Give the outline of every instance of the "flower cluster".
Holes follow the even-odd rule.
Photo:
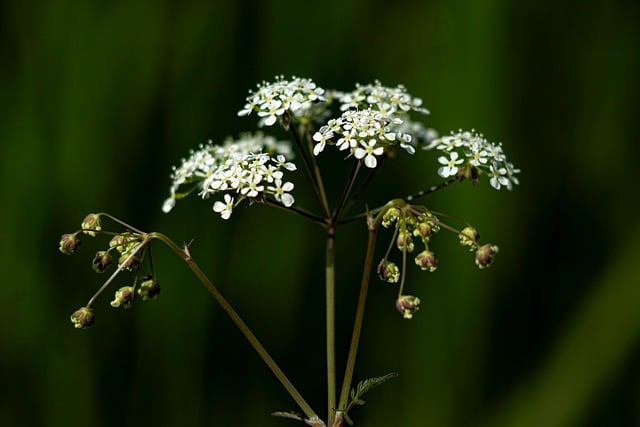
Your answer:
[[[286,143],[260,133],[243,135],[237,140],[228,139],[223,145],[209,144],[202,146],[188,158],[183,160],[182,166],[174,169],[172,177],[171,196],[163,204],[163,211],[168,212],[174,207],[176,199],[182,198],[196,189],[203,198],[207,198],[216,193],[223,193],[223,201],[216,201],[213,206],[215,212],[219,213],[223,219],[228,219],[236,206],[246,198],[255,200],[269,194],[278,202],[288,207],[296,201],[291,193],[294,187],[293,183],[284,180],[284,171],[296,171],[296,165],[288,160],[291,156],[291,147]],[[182,193],[178,191],[187,187]]]
[[[381,280],[393,284],[399,283],[396,307],[405,319],[410,319],[418,308],[420,301],[418,297],[403,294],[406,263],[408,254],[416,252],[416,244],[420,244],[424,248],[413,258],[415,265],[423,271],[433,272],[437,270],[438,264],[437,256],[430,248],[430,239],[443,228],[457,234],[461,245],[474,252],[476,265],[481,269],[489,267],[498,251],[498,247],[492,244],[479,245],[479,233],[470,226],[457,230],[443,222],[433,213],[423,206],[415,206],[400,201],[389,206],[381,213],[380,222],[384,228],[392,228],[394,233],[384,257],[377,266],[377,272]],[[397,249],[402,255],[401,267],[388,259],[393,248]]]
[[[394,237],[387,252],[387,256],[382,260],[378,268],[380,278],[390,283],[397,283],[402,274],[394,263],[386,260],[393,245],[405,255],[414,251],[415,247],[414,239],[418,239],[422,244],[424,248],[414,259],[415,263],[421,270],[432,272],[437,269],[437,259],[435,253],[429,250],[429,242],[432,236],[440,230],[440,223],[438,218],[430,212],[423,208],[407,205],[388,208],[382,218],[382,226],[386,228],[394,227]]]
[[[370,168],[374,168],[378,165],[377,158],[383,155],[385,147],[398,144],[411,153],[413,148],[410,144],[412,135],[404,134],[398,130],[393,130],[391,125],[400,125],[403,120],[371,109],[365,110],[347,110],[339,118],[331,120],[312,136],[316,144],[313,151],[316,156],[324,150],[326,144],[336,145],[339,150],[348,150],[358,160],[364,159],[364,164]]]
[[[500,144],[495,144],[488,141],[480,134],[473,131],[461,131],[435,139],[424,149],[436,149],[446,154],[437,158],[440,166],[437,173],[443,178],[459,176],[476,181],[480,175],[485,174],[490,177],[490,185],[498,190],[504,187],[511,191],[513,185],[519,184],[516,174],[520,172],[512,163],[508,162]]]
[[[315,143],[313,152],[316,156],[323,151],[327,144],[336,145],[339,150],[350,150],[350,154],[370,168],[377,168],[378,158],[385,153],[385,149],[398,145],[410,154],[414,154],[416,141],[412,137],[413,133],[418,136],[417,141],[426,142],[436,137],[420,123],[411,121],[408,112],[413,111],[428,115],[428,110],[421,107],[422,100],[409,95],[404,86],[400,85],[395,88],[385,87],[377,80],[373,85],[357,85],[353,92],[331,92],[331,96],[337,100],[343,113],[339,118],[331,119],[312,136]]]
[[[283,120],[283,124],[288,128],[288,118],[311,118],[314,104],[326,101],[324,90],[308,79],[294,77],[290,80],[285,80],[283,76],[278,76],[274,83],[261,82],[255,92],[251,91],[242,110],[238,112],[238,116],[247,116],[255,110],[260,118],[259,126],[272,126],[279,119]]]
[[[62,235],[59,248],[62,253],[69,255],[74,253],[80,247],[80,240],[78,236],[85,235],[92,237],[103,235],[111,236],[106,249],[96,252],[92,261],[92,268],[97,273],[104,273],[113,262],[115,253],[118,266],[116,270],[90,300],[87,305],[77,310],[69,318],[76,328],[83,329],[92,326],[95,322],[95,315],[91,306],[93,302],[117,276],[125,271],[135,272],[134,284],[120,287],[115,293],[111,306],[117,308],[130,308],[135,299],[139,298],[145,301],[154,299],[160,294],[160,287],[157,279],[153,273],[149,244],[151,237],[147,234],[130,226],[106,214],[87,214],[81,225],[81,229],[75,232]],[[123,232],[102,231],[102,217],[106,217],[129,229]],[[152,273],[151,275],[140,275],[138,271],[142,261],[147,255]]]
[[[376,80],[373,84],[364,85],[356,84],[356,89],[351,92],[336,92],[336,98],[341,104],[340,109],[343,111],[351,109],[366,109],[371,108],[384,114],[391,115],[413,111],[423,114],[429,114],[428,110],[421,107],[423,100],[410,96],[403,85],[399,85],[394,88],[383,86],[380,81]]]

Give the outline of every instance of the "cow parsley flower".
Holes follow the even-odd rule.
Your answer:
[[[443,179],[457,175],[477,180],[480,175],[485,174],[490,178],[489,183],[494,189],[498,190],[504,187],[510,190],[519,183],[516,175],[521,171],[508,162],[501,145],[489,142],[480,134],[473,131],[460,131],[435,139],[423,148],[427,150],[434,149],[444,152],[445,156],[438,157],[438,162],[444,166],[438,168],[438,173]]]
[[[390,115],[412,111],[418,112],[422,114],[429,114],[428,110],[421,107],[422,103],[422,99],[413,97],[407,93],[406,89],[402,84],[394,88],[383,86],[380,81],[376,80],[373,84],[364,85],[356,84],[356,88],[353,92],[339,93],[335,96],[341,104],[340,109],[343,111],[351,109],[366,109],[370,108],[378,111],[383,114]]]
[[[455,152],[450,153],[449,158],[442,156],[438,157],[438,162],[445,166],[443,166],[438,169],[438,173],[441,177],[445,178],[456,175],[458,171],[458,165],[462,164],[464,160],[457,157],[459,157],[458,153],[454,151]]]
[[[268,186],[267,191],[274,195],[275,201],[281,202],[285,207],[289,207],[293,205],[295,201],[294,197],[289,193],[294,188],[294,184],[290,182],[286,182],[283,184],[281,179],[275,179],[275,186]]]
[[[171,196],[163,204],[163,212],[169,212],[175,205],[175,201],[197,190],[199,195],[204,199],[217,194],[224,194],[224,202],[218,200],[214,204],[214,211],[219,213],[223,219],[228,219],[236,206],[245,199],[256,199],[271,195],[279,202],[290,207],[294,201],[293,195],[287,194],[294,188],[292,183],[281,184],[286,171],[296,171],[296,165],[290,161],[291,151],[289,144],[258,133],[256,134],[244,134],[237,140],[229,139],[222,145],[215,145],[210,142],[191,154],[190,158],[184,159],[180,167],[174,169],[173,180],[170,190]],[[267,185],[276,183],[275,187]]]
[[[368,141],[370,142],[360,141],[361,146],[355,148],[354,152],[354,156],[359,160],[364,158],[364,162],[367,167],[371,168],[375,168],[377,165],[377,160],[375,156],[381,156],[384,150],[383,147],[379,146],[376,147],[376,139],[372,139]]]
[[[300,120],[309,119],[318,114],[314,106],[325,101],[324,90],[308,79],[294,77],[290,80],[285,80],[283,76],[277,76],[274,83],[261,82],[255,92],[250,91],[250,95],[246,98],[247,104],[238,112],[238,116],[247,116],[255,110],[260,118],[258,126],[271,126],[288,114],[291,118]]]
[[[224,203],[220,201],[216,201],[213,206],[213,210],[221,215],[224,220],[229,219],[233,210],[234,203],[234,199],[228,194],[224,194]]]
[[[329,91],[328,96],[338,102],[343,113],[340,117],[329,120],[312,136],[315,143],[313,151],[316,156],[323,151],[326,145],[334,145],[341,151],[347,150],[358,159],[364,159],[365,167],[374,168],[379,164],[376,158],[382,156],[387,148],[398,146],[411,154],[415,154],[415,148],[418,143],[426,144],[437,135],[418,122],[413,122],[408,115],[412,111],[427,115],[429,111],[421,107],[423,101],[408,94],[405,87],[400,85],[394,88],[386,87],[376,80],[374,84],[363,85],[357,84],[355,91],[349,92]],[[414,133],[417,139],[413,138]]]
[[[313,140],[317,142],[313,151],[316,156],[322,152],[327,144],[336,146],[340,151],[349,150],[358,160],[366,157],[365,165],[370,168],[374,168],[378,165],[374,156],[379,156],[383,155],[385,147],[399,145],[412,153],[413,147],[408,144],[411,140],[411,135],[400,132],[391,128],[402,123],[401,119],[387,115],[372,109],[366,110],[348,110],[342,113],[341,117],[329,120],[327,125],[321,127],[313,136]]]

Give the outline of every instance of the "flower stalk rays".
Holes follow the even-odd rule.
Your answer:
[[[310,79],[278,76],[273,82],[263,82],[249,93],[238,117],[257,117],[257,126],[280,134],[274,137],[260,131],[201,145],[173,168],[168,196],[161,209],[167,213],[175,208],[177,201],[193,193],[208,201],[214,213],[224,220],[230,220],[239,205],[261,204],[294,214],[323,226],[325,233],[325,320],[327,415],[323,421],[297,390],[237,313],[190,256],[190,245],[179,246],[162,233],[147,233],[105,213],[87,215],[78,231],[62,235],[59,245],[61,253],[72,254],[79,250],[83,237],[109,237],[108,245],[93,256],[92,267],[98,274],[112,268],[113,272],[86,304],[70,316],[75,328],[84,329],[95,324],[94,304],[104,291],[123,276],[132,275],[132,279],[118,286],[110,303],[113,308],[126,309],[159,296],[160,288],[151,255],[151,242],[161,242],[172,250],[193,272],[282,384],[304,415],[278,411],[274,415],[295,419],[312,426],[339,427],[350,422],[349,410],[365,402],[360,398],[367,390],[395,376],[390,374],[363,381],[353,388],[353,377],[371,275],[376,273],[386,285],[374,288],[376,292],[394,292],[389,302],[405,320],[413,318],[420,307],[420,297],[406,291],[415,287],[412,271],[430,273],[436,271],[441,261],[434,250],[433,241],[448,233],[473,255],[473,261],[481,270],[491,265],[498,251],[497,245],[480,241],[480,234],[470,223],[432,209],[415,201],[460,182],[469,181],[475,184],[485,179],[494,190],[513,189],[518,183],[519,170],[508,161],[501,144],[490,142],[475,131],[459,131],[443,136],[418,120],[429,114],[421,99],[410,95],[404,86],[387,87],[378,81],[364,85],[357,84],[352,91],[325,90]],[[344,302],[336,299],[336,237],[342,225],[356,221],[364,221],[368,235],[363,252],[363,268],[355,315],[340,390],[337,381],[335,330],[345,326],[336,322],[335,309]],[[405,161],[414,156],[429,156],[435,183],[409,196],[390,195],[383,205],[373,208],[362,198],[364,191],[378,177],[376,173],[388,161]],[[350,172],[345,176],[344,185],[335,192],[326,192],[322,173],[337,174],[341,169],[329,164],[333,157],[323,154],[331,149],[343,154],[341,161],[350,162]],[[295,185],[296,179],[308,179],[317,201],[315,209],[304,206],[305,197],[297,198],[295,193],[306,187]],[[377,242],[381,240],[387,245],[382,258],[374,260]],[[117,229],[103,227],[104,218],[114,223]],[[360,206],[360,213],[349,213]],[[340,194],[334,201],[330,194]]]

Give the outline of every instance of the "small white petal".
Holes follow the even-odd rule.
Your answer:
[[[282,203],[285,207],[289,207],[293,205],[295,201],[294,197],[290,194],[286,193],[282,195]]]
[[[372,155],[367,155],[364,161],[364,162],[367,167],[371,168],[375,168],[377,165],[377,161],[376,157]]]

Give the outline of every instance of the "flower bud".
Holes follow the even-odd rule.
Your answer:
[[[81,227],[84,231],[84,233],[89,235],[93,237],[96,236],[96,231],[101,231],[101,225],[100,216],[97,214],[88,214],[82,222]]]
[[[430,236],[435,232],[434,228],[430,221],[420,221],[416,226],[413,232],[413,236],[420,237],[424,241],[428,241]]]
[[[499,250],[497,246],[490,244],[485,244],[475,251],[475,262],[477,266],[481,269],[485,268],[491,265],[494,257],[498,252]]]
[[[417,297],[409,295],[401,295],[396,301],[396,307],[398,311],[402,314],[403,318],[407,319],[411,319],[414,313],[419,309],[420,299]]]
[[[125,309],[130,308],[133,301],[135,295],[133,289],[133,287],[129,286],[125,286],[116,291],[114,300],[110,304],[111,306],[116,308],[120,307]]]
[[[98,273],[103,273],[108,267],[112,262],[112,257],[109,251],[98,251],[95,255],[92,262],[92,269]]]
[[[62,234],[59,244],[59,249],[63,254],[70,255],[76,252],[81,244],[81,242],[78,238],[75,233],[73,234]]]
[[[393,207],[389,209],[388,209],[383,216],[382,226],[386,228],[388,228],[396,221],[397,221],[400,216],[400,211],[397,207]]]
[[[130,271],[137,271],[139,267],[140,263],[140,259],[136,256],[131,256],[127,253],[125,253],[119,257],[118,265],[121,265],[123,269]]]
[[[468,164],[461,168],[460,169],[459,176],[461,176],[475,184],[479,181],[479,169],[475,166]]]
[[[158,281],[152,278],[148,278],[141,283],[137,291],[138,295],[142,298],[143,301],[148,301],[146,300],[155,299],[159,295],[160,291],[160,287]]]
[[[477,241],[479,238],[479,234],[475,228],[468,226],[463,229],[459,234],[460,244],[464,246],[468,246],[470,250],[476,249],[477,245]]]
[[[141,239],[139,235],[136,235],[128,232],[124,232],[113,237],[109,243],[109,248],[115,248],[119,253],[123,254],[129,252],[134,249],[139,243]]]
[[[399,268],[395,263],[387,261],[388,260],[384,259],[380,261],[377,267],[377,272],[381,280],[383,280],[389,283],[398,283],[400,276]]]
[[[418,254],[415,258],[415,262],[423,271],[427,270],[431,273],[437,269],[437,259],[435,253],[425,249],[425,250]]]
[[[405,231],[399,231],[396,241],[396,245],[399,250],[402,251],[412,252],[414,249],[414,245],[413,240],[411,236],[412,235]]]
[[[93,310],[87,307],[82,307],[74,312],[70,317],[71,322],[73,323],[75,328],[81,329],[85,329],[91,326],[95,323],[95,318]]]

